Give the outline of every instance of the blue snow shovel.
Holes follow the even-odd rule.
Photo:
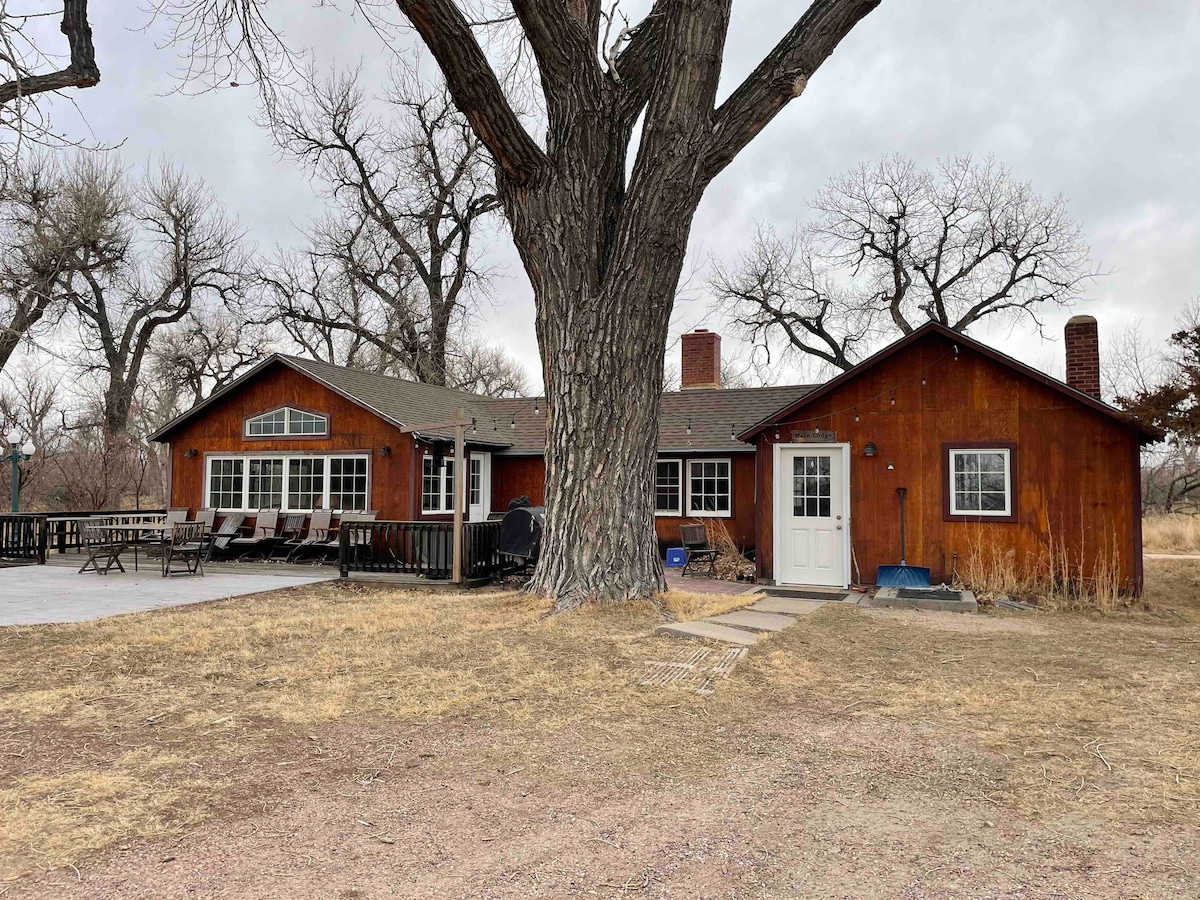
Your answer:
[[[930,587],[930,569],[926,567],[907,565],[905,557],[905,503],[907,487],[897,487],[900,507],[900,565],[879,565],[877,572],[877,583],[883,587],[926,588]]]

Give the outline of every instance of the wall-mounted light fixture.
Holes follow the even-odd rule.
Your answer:
[[[379,448],[378,453],[381,456],[389,456],[391,453],[391,447],[388,445],[383,445]]]
[[[863,449],[863,455],[867,457],[873,457],[877,455],[877,448],[874,442],[868,442]]]
[[[198,450],[195,448],[189,448],[184,454],[186,458],[195,458],[198,454]]]

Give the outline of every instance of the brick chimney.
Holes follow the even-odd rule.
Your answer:
[[[1097,321],[1093,316],[1079,315],[1071,318],[1065,326],[1066,384],[1099,400],[1101,396],[1098,327]]]
[[[697,328],[694,332],[683,335],[681,341],[681,386],[682,390],[721,388],[721,339],[718,334]]]

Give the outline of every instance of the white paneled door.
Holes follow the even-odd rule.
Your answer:
[[[776,476],[777,580],[780,584],[847,586],[848,523],[846,489],[847,466],[843,446],[816,446],[784,447],[778,449]]]

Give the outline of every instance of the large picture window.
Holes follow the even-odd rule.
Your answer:
[[[454,471],[455,459],[443,458],[441,466],[436,466],[432,456],[424,456],[422,466],[422,501],[421,508],[423,513],[454,513]]]
[[[984,448],[948,448],[949,476],[948,493],[949,497],[948,510],[951,516],[1009,517],[1013,514],[1012,495],[1012,450],[1004,447]]]
[[[324,436],[329,435],[328,418],[319,414],[289,407],[283,407],[245,420],[245,437],[252,438]]]
[[[677,459],[673,460],[659,459],[656,466],[655,501],[655,515],[674,516],[682,515],[682,461]]]
[[[305,454],[299,455],[208,457],[206,465],[206,497],[211,508],[227,511],[252,511],[262,508],[277,507],[288,512],[305,512],[325,507],[336,512],[366,509],[368,504],[368,457],[364,455],[342,456]]]
[[[688,465],[688,515],[700,517],[704,516],[725,517],[731,516],[731,464],[729,460],[689,460]]]

